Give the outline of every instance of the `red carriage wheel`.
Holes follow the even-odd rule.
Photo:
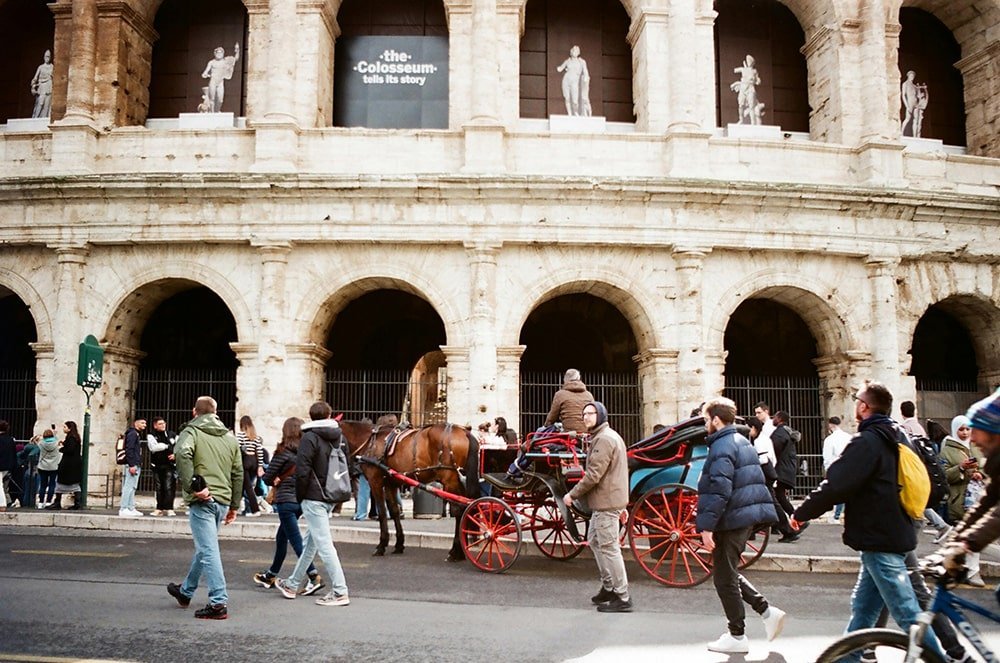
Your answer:
[[[585,546],[573,538],[563,517],[562,512],[551,497],[532,508],[530,529],[532,538],[540,551],[547,557],[562,561],[571,559],[580,554]],[[585,519],[570,508],[571,515],[574,519],[578,532],[582,536],[585,530],[586,524]]]
[[[486,572],[498,573],[507,570],[516,560],[519,554],[521,539],[521,529],[518,518],[513,510],[501,500],[490,497],[482,497],[471,502],[466,508],[460,522],[461,544],[468,560],[479,569]]]
[[[762,556],[769,541],[771,530],[771,524],[759,525],[755,528],[742,553],[738,568],[743,569],[747,568],[753,564]]]
[[[697,491],[687,486],[679,484],[668,484],[651,490],[643,495],[631,508],[628,524],[630,546],[637,563],[651,576],[660,583],[673,587],[692,587],[706,581],[711,575],[711,553],[703,547],[701,535],[695,532],[695,518],[697,502]]]

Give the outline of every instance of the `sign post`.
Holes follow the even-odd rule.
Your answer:
[[[86,398],[86,407],[84,421],[82,444],[82,470],[81,493],[81,507],[87,507],[91,412],[90,407],[91,397],[103,382],[103,361],[104,351],[100,346],[98,340],[92,335],[88,335],[79,346],[77,383],[84,391]]]

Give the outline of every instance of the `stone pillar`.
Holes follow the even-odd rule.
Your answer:
[[[496,0],[496,17],[493,30],[495,37],[495,57],[499,67],[499,84],[496,107],[499,121],[504,127],[511,128],[515,126],[520,116],[520,42],[524,33],[526,0]]]
[[[51,391],[57,387],[56,376],[58,372],[56,368],[55,347],[53,343],[29,343],[31,348],[35,355],[35,375],[36,385],[35,389],[36,417],[31,433],[36,434],[41,432],[51,422],[46,422],[46,418],[50,416],[51,406],[43,413],[37,404],[50,403],[57,395]],[[11,431],[17,434],[22,434],[26,432]]]
[[[670,39],[670,15],[665,11],[642,8],[632,22],[626,38],[631,47],[634,73],[633,78],[634,104],[636,115],[636,129],[641,132],[662,133],[666,131],[673,106],[671,102],[671,87],[664,72],[670,71],[668,43]]]
[[[683,405],[675,391],[678,378],[677,351],[653,348],[645,350],[634,356],[633,361],[637,364],[642,404],[641,431],[648,431],[653,425],[661,423],[666,425],[684,418],[678,414]]]
[[[98,131],[95,122],[95,108],[94,104],[97,55],[97,0],[77,0],[72,3],[72,22],[70,48],[60,56],[69,59],[65,114],[62,119],[51,125],[52,141],[50,168],[53,174],[69,174],[92,172]],[[55,13],[57,17],[62,15],[61,9]]]
[[[706,350],[704,359],[705,363],[704,384],[704,398],[720,395],[722,394],[725,386],[725,363],[727,352],[721,349],[715,350]]]
[[[990,45],[978,52],[961,59],[955,66],[962,73],[965,99],[967,146],[968,153],[972,155],[996,158],[1000,158],[1000,40],[994,40]]]
[[[527,433],[520,428],[520,360],[527,346],[523,345],[496,347],[497,370],[496,375],[496,411],[499,416],[503,416],[511,427],[515,428],[522,437]]]
[[[471,0],[471,40],[462,40],[461,44],[468,49],[467,60],[472,68],[463,70],[472,78],[467,101],[461,104],[453,103],[449,106],[458,116],[450,120],[452,127],[459,118],[465,133],[465,161],[462,171],[469,173],[497,173],[505,170],[504,147],[504,127],[500,124],[497,100],[500,84],[497,42],[494,26],[496,22],[497,0]],[[455,84],[454,46],[452,42],[450,84]],[[450,26],[450,34],[455,36],[455,29]]]
[[[897,330],[897,290],[895,276],[899,262],[898,258],[878,256],[869,256],[866,261],[871,292],[871,378],[885,384],[897,399],[901,392],[902,376],[899,340]]]
[[[649,76],[654,80],[661,77],[666,78],[669,95],[669,130],[683,132],[703,129],[698,122],[704,118],[697,117],[699,88],[706,87],[715,79],[698,80],[696,66],[705,48],[710,48],[714,55],[714,40],[712,31],[706,32],[696,21],[695,4],[689,0],[674,0],[670,5],[667,41],[667,69],[661,70],[653,69]],[[706,43],[698,43],[698,38],[710,40]]]
[[[496,260],[500,245],[493,243],[466,243],[465,247],[470,265],[471,308],[468,356],[469,364],[469,378],[467,389],[473,405],[475,418],[482,418],[482,415],[497,416],[497,351],[495,337],[496,320],[494,312],[496,308]]]
[[[295,98],[298,92],[307,97],[308,93],[302,90],[296,91],[296,63],[297,43],[299,39],[296,0],[271,0],[268,18],[267,77],[263,118],[252,122],[255,133],[255,161],[252,172],[295,172],[297,155],[299,127],[295,113]]]
[[[53,66],[52,121],[58,121],[64,117],[66,110],[68,77],[72,38],[72,18],[73,6],[71,0],[62,0],[48,5],[54,17]]]
[[[893,75],[891,82],[888,70],[899,71],[896,62],[899,40],[899,25],[887,26],[885,0],[870,0],[859,4],[861,25],[858,69],[851,71],[864,72],[860,79],[858,118],[862,142],[895,138],[899,135],[898,107],[899,85],[897,80],[898,74]],[[890,99],[896,99],[896,104],[890,113]]]
[[[96,67],[95,92],[95,121],[99,127],[109,128],[144,124],[148,114],[153,44],[158,40],[158,34],[142,15],[121,0],[97,0],[98,17],[97,26],[99,57]]]
[[[471,102],[473,78],[473,52],[474,48],[472,39],[474,0],[444,0],[449,33],[449,127],[454,130],[461,128],[472,118]]]
[[[324,347],[311,343],[285,345],[286,355],[284,374],[284,387],[281,395],[285,412],[300,412],[307,413],[311,404],[319,399],[326,399],[325,381],[327,364],[332,355],[331,351]],[[329,403],[336,411],[339,406],[335,403]]]
[[[138,381],[138,367],[145,354],[137,349],[114,345],[105,345],[103,385],[92,400],[92,424],[91,439],[92,443],[89,467],[92,483],[95,475],[113,475],[116,469],[114,445],[118,435],[126,430],[134,413],[134,396]]]
[[[676,356],[677,383],[674,392],[679,414],[685,415],[705,398],[705,358],[702,325],[703,268],[705,259],[710,249],[699,247],[676,247],[673,253],[678,288],[676,304],[676,331],[678,352]]]
[[[300,127],[307,128],[332,126],[333,114],[335,43],[340,31],[336,16],[341,0],[298,0],[298,57],[296,67],[296,89],[301,92],[295,94],[296,102],[295,113]]]
[[[242,0],[248,12],[248,37],[241,57],[247,58],[247,68],[244,83],[246,90],[245,112],[249,125],[262,118],[267,109],[268,91],[268,45],[270,40],[269,29],[269,0]]]
[[[837,416],[842,419],[844,429],[849,430],[853,428],[854,407],[853,396],[857,388],[867,379],[871,378],[871,357],[870,353],[854,350],[849,350],[835,355],[819,357],[813,360],[820,382],[821,396],[823,400],[823,417]]]
[[[477,418],[486,413],[479,411],[470,389],[470,348],[455,346],[440,346],[441,351],[445,354],[447,371],[447,395],[448,421],[464,424],[474,424]]]

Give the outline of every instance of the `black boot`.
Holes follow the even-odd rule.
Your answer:
[[[43,509],[45,510],[61,510],[61,502],[62,494],[56,494],[54,502],[48,506]]]
[[[78,510],[82,509],[81,498],[81,491],[77,491],[73,493],[74,503],[72,507],[69,507],[69,510]]]

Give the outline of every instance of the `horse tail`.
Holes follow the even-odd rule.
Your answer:
[[[479,469],[479,445],[478,440],[469,430],[465,430],[469,445],[465,466],[466,484],[466,496],[473,500],[481,496]]]

